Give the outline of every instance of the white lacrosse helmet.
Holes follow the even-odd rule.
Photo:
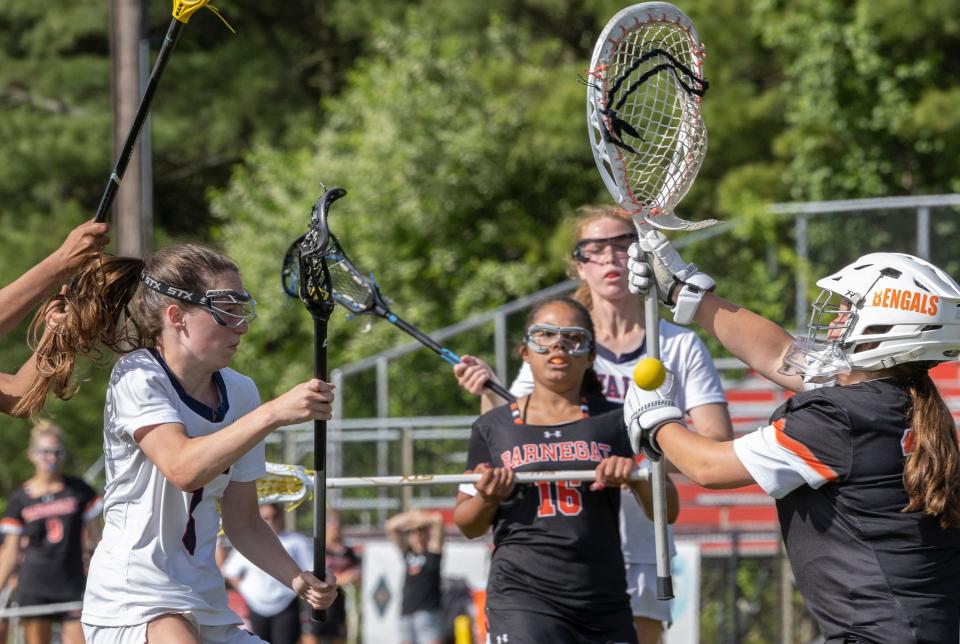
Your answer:
[[[942,362],[956,359],[960,353],[960,285],[942,270],[924,260],[907,254],[875,253],[866,255],[835,273],[819,280],[816,285],[823,289],[812,309],[807,338],[796,342],[782,370],[787,373],[802,373],[809,382],[824,382],[852,369],[878,370],[909,362]]]

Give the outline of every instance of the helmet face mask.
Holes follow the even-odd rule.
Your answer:
[[[859,317],[859,313],[851,300],[840,294],[824,289],[812,305],[810,319],[808,325],[808,338],[811,342],[820,343],[843,343],[845,339],[855,327]]]
[[[807,338],[794,344],[786,358],[781,373],[802,374],[807,382],[824,382],[851,370],[875,371],[907,362],[941,362],[956,359],[960,352],[960,285],[944,272],[926,261],[909,255],[890,253],[875,253],[864,256],[836,273],[817,281],[822,290],[812,307]]]

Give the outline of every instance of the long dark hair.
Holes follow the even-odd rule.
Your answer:
[[[146,287],[140,280],[141,271],[160,281],[185,290],[204,293],[220,273],[240,271],[234,261],[214,249],[196,244],[181,244],[158,251],[146,261],[136,258],[105,255],[93,257],[80,268],[66,295],[57,295],[37,312],[31,326],[31,344],[35,347],[38,376],[11,412],[17,416],[33,416],[42,408],[51,389],[60,399],[67,399],[76,392],[77,386],[71,379],[78,355],[96,361],[102,359],[101,345],[121,355],[139,348],[155,346],[163,326],[163,311],[174,300]],[[56,300],[62,300],[67,313],[63,322],[53,331],[42,333],[45,313]],[[178,300],[177,304],[186,309],[194,305]]]
[[[906,363],[893,368],[893,378],[902,383],[909,396],[909,417],[912,437],[904,466],[903,482],[910,499],[903,512],[920,512],[936,519],[942,528],[960,528],[960,450],[955,422],[949,409],[943,400],[928,372],[929,365],[925,363]]]
[[[580,320],[581,326],[589,330],[594,339],[594,351],[596,347],[596,333],[590,312],[582,303],[568,296],[554,296],[537,302],[532,307],[525,322],[524,331],[532,325],[539,312],[546,306],[559,303],[567,306],[575,311]],[[581,395],[589,399],[597,397],[604,397],[601,384],[597,375],[592,366],[585,371],[581,385]],[[524,346],[522,342],[520,347]]]

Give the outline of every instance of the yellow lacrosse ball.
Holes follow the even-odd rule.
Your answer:
[[[633,370],[633,378],[635,383],[642,389],[650,391],[656,389],[662,385],[666,377],[666,370],[662,362],[655,358],[648,357],[638,361]]]

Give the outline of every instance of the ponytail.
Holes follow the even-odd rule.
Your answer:
[[[139,283],[139,275],[145,264],[141,259],[104,255],[92,258],[80,268],[66,294],[56,294],[35,315],[30,328],[30,346],[35,349],[37,377],[11,412],[14,416],[33,416],[41,410],[51,390],[61,399],[68,399],[76,392],[78,385],[70,381],[78,355],[97,362],[102,358],[101,343],[118,353],[124,353],[144,345],[138,329],[124,312]],[[55,328],[45,330],[45,315],[55,306],[63,306],[66,314]]]
[[[910,498],[903,512],[920,512],[936,519],[942,528],[960,528],[960,447],[953,417],[925,368],[917,370],[917,365],[906,365],[895,367],[896,377],[902,378],[910,397],[910,412],[912,435],[912,444],[904,466],[904,486]]]
[[[76,393],[77,386],[70,382],[78,355],[98,362],[102,357],[101,344],[118,354],[156,345],[164,326],[164,310],[174,300],[183,309],[197,306],[141,286],[141,272],[146,271],[152,278],[188,291],[204,293],[217,275],[230,272],[239,274],[239,269],[233,260],[212,248],[196,244],[179,244],[158,251],[146,262],[138,258],[104,255],[93,258],[82,266],[66,294],[54,296],[36,315],[31,326],[31,347],[35,347],[38,376],[11,412],[18,416],[33,416],[42,408],[50,390],[63,400]],[[44,329],[45,318],[52,306],[65,306],[65,318],[52,329]]]

